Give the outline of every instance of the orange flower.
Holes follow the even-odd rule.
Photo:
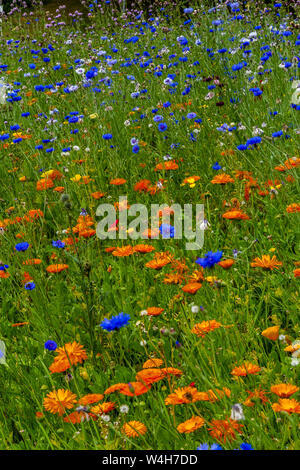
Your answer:
[[[293,203],[288,206],[287,205],[286,212],[289,213],[293,213],[300,212],[300,204],[294,203]]]
[[[140,253],[148,253],[154,251],[155,249],[152,245],[142,244],[138,244],[133,247],[134,251]]]
[[[134,187],[134,191],[136,191],[143,192],[141,191],[147,192],[150,185],[151,185],[151,181],[146,179],[143,179],[136,183]]]
[[[115,392],[113,391],[118,391],[122,394],[128,396],[138,396],[145,393],[149,391],[151,387],[151,385],[146,385],[140,382],[133,382],[129,383],[122,383],[116,384],[110,387],[106,390],[105,390],[104,394],[109,394]]]
[[[215,176],[211,182],[213,184],[219,184],[234,183],[234,180],[230,175],[223,173]]]
[[[150,358],[142,365],[143,369],[151,368],[155,368],[159,367],[163,364],[163,360],[162,360],[158,358]]]
[[[114,185],[121,185],[125,184],[127,180],[126,180],[122,178],[117,178],[112,180],[111,180],[109,184]]]
[[[163,308],[155,307],[150,307],[148,308],[147,309],[147,314],[150,316],[157,316],[161,314],[164,310]]]
[[[172,367],[165,367],[167,368],[162,368],[161,370],[164,374],[169,375],[181,376],[184,373],[180,370]]]
[[[162,163],[157,164],[155,168],[155,171],[162,170],[176,170],[179,168],[177,163],[173,160],[169,160]]]
[[[156,253],[154,259],[145,264],[145,266],[156,270],[160,269],[166,265],[170,263],[171,263],[172,259],[172,254],[171,256],[168,252],[166,253]]]
[[[299,402],[294,399],[280,398],[278,403],[276,403],[272,404],[272,407],[275,412],[281,412],[285,411],[289,414],[294,413],[300,414],[300,402]]]
[[[147,427],[142,423],[138,421],[132,421],[128,422],[123,425],[122,429],[125,434],[129,437],[139,437],[147,432]]]
[[[53,373],[63,372],[64,371],[71,367],[71,365],[75,365],[78,363],[82,363],[88,357],[85,350],[84,350],[82,345],[81,345],[75,341],[72,343],[68,343],[61,347],[57,349],[57,355],[54,360],[54,361],[48,369]]]
[[[113,402],[105,402],[100,404],[99,404],[91,408],[91,412],[97,415],[100,414],[106,414],[111,411],[115,408],[115,403]]]
[[[146,368],[148,369],[144,369],[137,373],[136,378],[136,380],[143,383],[147,385],[157,382],[165,378],[165,374],[163,373],[161,369],[151,368]]]
[[[53,191],[59,192],[60,193],[64,192],[65,188],[62,186],[58,186],[54,188]]]
[[[10,275],[8,272],[6,272],[1,270],[0,273],[0,278],[5,279],[11,276]]]
[[[240,433],[243,426],[236,421],[229,418],[225,420],[217,420],[215,419],[210,422],[211,426],[209,429],[209,434],[215,439],[224,443],[226,443],[226,440],[233,441],[236,436],[236,432]]]
[[[248,374],[252,374],[254,375],[258,373],[261,369],[258,365],[253,364],[249,362],[245,362],[244,364],[238,367],[234,368],[231,372],[232,375],[237,376],[247,376]]]
[[[74,411],[64,418],[64,422],[68,422],[73,424],[77,424],[83,422],[86,418],[87,420],[87,413],[85,413],[81,411]]]
[[[257,399],[261,400],[263,404],[267,403],[269,401],[267,397],[266,396],[267,391],[259,389],[255,389],[254,391],[246,391],[248,392],[248,396],[244,402],[245,405],[250,407],[254,406],[255,403],[251,400],[253,399]]]
[[[169,273],[171,274],[166,274],[165,278],[163,279],[163,283],[166,284],[181,284],[183,280],[183,276],[181,274],[175,273]]]
[[[279,384],[277,385],[271,386],[271,392],[275,393],[277,395],[281,398],[287,398],[299,391],[299,387],[296,386],[291,384]]]
[[[300,277],[300,268],[298,268],[293,271],[294,275],[295,278]]]
[[[37,182],[36,189],[39,191],[45,190],[50,188],[54,187],[54,183],[53,183],[52,179],[48,178],[49,179],[42,179]]]
[[[60,416],[64,414],[65,410],[73,407],[76,402],[76,395],[71,392],[71,391],[63,389],[58,389],[48,393],[44,400],[43,404],[45,409],[53,414],[58,413]]]
[[[101,198],[105,196],[105,193],[103,193],[99,191],[95,192],[90,195],[95,199],[96,199],[96,200]]]
[[[226,260],[221,261],[217,264],[220,266],[224,269],[229,269],[235,262],[235,261],[231,259],[228,259]]]
[[[79,399],[78,403],[81,405],[86,405],[95,403],[102,400],[104,397],[104,395],[100,394],[88,394]]]
[[[178,432],[181,433],[190,433],[200,428],[205,424],[205,420],[202,417],[198,416],[193,416],[192,418],[184,422],[179,424],[177,427]]]
[[[118,247],[112,252],[113,256],[120,257],[125,257],[130,255],[134,253],[134,250],[132,246],[130,245],[126,245],[128,246]]]
[[[182,290],[187,293],[191,294],[195,294],[202,286],[202,284],[197,282],[191,282],[182,287]]]
[[[222,217],[227,219],[234,220],[232,219],[241,220],[248,220],[251,218],[246,214],[241,211],[242,210],[238,210],[232,209],[234,210],[230,210],[223,214]]]
[[[230,398],[231,392],[228,388],[224,387],[223,390],[217,389],[215,389],[215,391],[211,389],[208,390],[207,393],[210,402],[214,402],[219,400],[224,397],[225,394],[228,398],[229,396]]]
[[[280,327],[278,326],[274,326],[266,329],[261,333],[262,335],[263,336],[271,340],[275,341],[278,339],[279,335],[279,331]]]
[[[40,419],[44,417],[44,414],[41,412],[36,412],[35,416],[36,414],[36,418]]]
[[[42,263],[42,260],[37,258],[33,258],[35,259],[29,259],[23,262],[24,265],[37,265]]]
[[[272,260],[270,256],[271,255],[263,255],[262,258],[256,257],[251,264],[251,267],[260,267],[264,269],[268,269],[272,270],[274,269],[278,269],[279,266],[282,266],[283,263],[277,260],[276,255],[273,255]]]
[[[201,269],[193,271],[193,273],[189,276],[189,280],[192,282],[196,282],[196,283],[204,280],[204,275],[203,268],[201,268]]]
[[[64,270],[68,269],[69,266],[65,264],[52,264],[54,265],[49,265],[46,269],[47,272],[52,273],[58,273]]]
[[[174,405],[181,404],[194,403],[200,401],[208,401],[208,394],[204,392],[198,392],[198,391],[195,387],[187,386],[185,387],[176,389],[173,393],[169,394],[167,398],[165,400],[165,404],[168,405]]]
[[[199,337],[203,337],[208,333],[213,330],[221,327],[222,325],[218,322],[215,320],[212,320],[208,321],[204,321],[195,325],[192,329],[191,332],[195,334]]]

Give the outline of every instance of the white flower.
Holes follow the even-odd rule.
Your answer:
[[[110,420],[110,416],[105,414],[103,414],[102,413],[101,418],[104,422],[109,422]]]
[[[121,405],[120,408],[120,412],[123,413],[128,413],[129,409],[130,408],[126,405]]]
[[[194,313],[198,313],[199,311],[199,306],[198,305],[195,305],[191,306],[191,312]]]
[[[141,317],[142,316],[148,315],[148,314],[147,310],[142,310],[140,313]]]
[[[295,366],[299,365],[300,361],[300,360],[296,358],[292,358],[291,362],[291,366]]]
[[[144,346],[148,343],[144,340],[142,340],[141,342],[140,340],[140,345],[143,346]]]
[[[73,150],[78,151],[80,150],[80,147],[76,146],[73,146]]]

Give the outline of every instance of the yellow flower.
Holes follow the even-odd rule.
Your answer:
[[[75,182],[79,182],[81,179],[81,175],[78,174],[76,175],[72,178],[71,179],[70,177],[71,181]]]

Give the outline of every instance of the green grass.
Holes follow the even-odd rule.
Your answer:
[[[0,65],[7,64],[1,75],[23,99],[0,106],[0,134],[10,134],[10,139],[0,141],[0,218],[3,228],[0,240],[0,262],[8,265],[9,277],[0,279],[0,339],[6,344],[6,364],[0,364],[1,395],[0,406],[0,449],[145,449],[194,449],[202,443],[218,442],[208,432],[212,420],[230,418],[232,405],[245,402],[249,391],[264,390],[269,401],[255,400],[253,407],[242,405],[245,416],[241,433],[221,444],[224,449],[237,449],[243,441],[258,450],[300,450],[299,413],[274,412],[271,405],[280,399],[269,388],[278,383],[299,384],[299,366],[292,365],[291,353],[283,351],[289,343],[299,339],[299,307],[298,280],[294,273],[299,261],[299,214],[285,211],[290,204],[299,202],[299,181],[296,166],[283,172],[274,169],[293,156],[299,158],[298,143],[299,113],[291,107],[293,92],[291,78],[300,79],[297,63],[288,69],[279,67],[281,56],[291,62],[300,48],[294,45],[299,32],[286,24],[293,37],[276,36],[269,28],[284,22],[271,12],[260,16],[252,5],[242,20],[231,21],[227,10],[216,13],[191,15],[195,29],[183,24],[188,16],[179,16],[179,5],[152,14],[161,18],[155,34],[144,26],[142,35],[134,25],[121,28],[126,22],[119,15],[115,24],[110,19],[109,6],[105,6],[105,15],[93,11],[92,16],[64,26],[45,27],[50,23],[41,10],[28,21],[17,14],[3,22]],[[204,204],[205,219],[209,221],[201,251],[186,251],[186,239],[130,240],[99,240],[97,236],[81,237],[68,249],[53,248],[52,242],[71,236],[62,231],[76,226],[82,207],[98,223],[96,209],[100,203],[115,203],[126,194],[129,204],[142,203],[150,210],[152,204]],[[79,398],[90,393],[102,393],[113,384],[133,382],[146,360],[152,357],[161,358],[164,366],[182,370],[181,377],[172,376],[153,384],[147,393],[133,397],[114,392],[103,400],[116,402],[108,423],[99,418],[73,424],[63,420],[77,405],[61,417],[44,410],[43,400],[51,390],[68,389]],[[84,348],[89,358],[64,372],[51,374],[49,368],[57,354],[43,348],[49,338],[60,346],[77,340]],[[217,265],[204,269],[204,277],[214,276],[213,283],[205,279],[196,294],[183,293],[182,288],[193,271],[201,267],[194,262],[209,251],[223,251],[222,259],[234,259],[235,263],[228,271]],[[201,392],[227,387],[232,393],[214,402],[202,401],[172,406],[163,403],[170,393],[193,382]],[[156,253],[168,251],[189,268],[182,284],[168,285],[162,281],[171,271],[170,264],[157,271],[144,266]],[[146,242],[155,248],[155,252],[119,258],[104,250],[111,246],[133,245]],[[49,189],[38,192],[37,185],[43,172],[54,169],[62,173],[63,179],[53,181],[69,196],[69,204],[62,202],[62,193]],[[131,315],[129,325],[109,334],[99,326],[102,321],[121,312]],[[106,68],[93,79],[91,88],[82,87],[83,76],[75,72],[75,59],[91,60],[82,65],[86,72],[93,66]],[[230,328],[219,328],[200,338],[190,332],[196,323],[213,319]],[[251,267],[254,258],[274,254],[282,265],[272,271]],[[164,189],[153,195],[134,191],[134,185],[142,179],[149,179],[152,185],[164,179]],[[147,432],[138,438],[125,436],[121,427],[133,419],[146,424]],[[177,426],[193,416],[203,416],[206,425],[191,433],[178,433]],[[246,360],[261,367],[259,374],[236,378],[230,372]],[[235,197],[250,220],[227,220],[221,217],[234,202]],[[236,147],[252,137],[255,125],[263,130],[262,141],[251,150],[239,151]],[[239,46],[240,39],[249,35],[257,24],[263,27],[256,31],[258,39],[246,47],[253,53],[245,59]],[[154,62],[145,69],[138,63],[125,68],[120,65],[147,50]],[[33,210],[42,210],[43,216],[32,222],[7,223]],[[202,79],[216,75],[224,86],[213,89],[215,97],[206,101],[209,83]],[[154,170],[168,153],[178,164],[178,170]],[[254,184],[245,199],[246,179],[237,179],[235,171],[251,171]],[[280,327],[280,339],[273,341],[261,336],[262,331],[276,324]],[[59,83],[66,83],[53,94],[35,91],[35,85]],[[270,45],[272,55],[262,68],[272,70],[259,76],[263,45]],[[222,171],[234,178],[234,183],[215,185],[210,181]],[[176,73],[177,91],[172,95],[163,81],[169,73]],[[159,133],[152,111],[156,107],[169,128]],[[157,317],[141,316],[141,311],[153,306],[164,308],[164,312]],[[58,273],[47,273],[46,267],[54,263],[68,264],[68,269]],[[186,57],[176,39],[180,34],[188,38],[190,50]],[[165,70],[160,77],[153,74],[154,67],[176,61],[178,65]],[[24,272],[28,272],[37,287],[26,291],[23,281]],[[19,123],[23,141],[15,144],[11,126]],[[55,51],[32,57],[31,50],[46,47],[51,43]],[[102,50],[119,61],[110,67],[97,52]],[[76,110],[84,118],[71,125],[65,117]],[[182,184],[185,177],[200,176],[194,187]],[[23,241],[31,244],[26,252],[18,252],[13,247]],[[192,119],[183,119],[190,111],[203,121],[194,127]],[[140,151],[134,155],[130,141],[134,137],[140,141]],[[137,85],[148,92],[135,99],[131,97]],[[111,85],[100,82],[98,94],[91,90],[104,77],[112,79]],[[237,128],[230,133],[216,130],[224,123]],[[126,184],[119,186],[109,185],[113,178],[125,178]],[[216,53],[223,48],[238,48],[234,55]],[[248,66],[233,73],[232,66],[245,60]],[[34,258],[42,260],[40,265],[24,265],[23,261]],[[252,96],[251,87],[263,88],[262,97]],[[39,150],[35,148],[44,139],[56,139]],[[63,88],[76,84],[79,90],[67,94]],[[106,194],[97,201],[90,195],[98,190]],[[140,35],[137,43],[123,43],[129,37]],[[60,111],[51,116],[58,121],[49,125],[50,110]],[[271,134],[282,129],[283,136],[273,139]],[[217,160],[225,171],[211,169]],[[120,413],[120,405],[128,405],[129,413]],[[222,26],[212,26],[212,21],[223,18]],[[184,97],[181,92],[191,83],[190,93]],[[107,141],[101,137],[110,132],[114,138]],[[90,175],[91,181],[84,185],[82,176]],[[9,39],[20,40],[20,45],[6,43]],[[191,311],[193,305],[202,306],[196,314]],[[195,32],[203,43],[195,46]],[[127,79],[126,75],[135,75],[135,84]],[[164,46],[170,50],[156,57]],[[79,182],[71,181],[76,175],[82,175]],[[213,61],[206,49],[215,51]],[[56,63],[62,64],[60,70],[52,70]],[[236,104],[229,101],[233,96],[240,99]],[[300,400],[298,392],[289,399]],[[43,62],[43,56],[50,57],[50,63]],[[158,107],[168,101],[171,107]],[[189,139],[192,130],[197,141]],[[48,153],[44,149],[54,147],[54,152]],[[141,27],[141,20],[130,19]],[[119,50],[111,53],[110,44]],[[70,153],[61,152],[70,145]],[[20,116],[28,110],[30,117]],[[26,321],[24,326],[11,326]],[[221,100],[225,106],[215,106]]]

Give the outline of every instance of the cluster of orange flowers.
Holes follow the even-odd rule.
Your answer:
[[[0,228],[6,228],[7,226],[21,223],[32,222],[44,216],[43,212],[39,209],[35,210],[32,209],[27,212],[23,217],[16,217],[13,219],[5,219],[2,221],[0,221]]]

